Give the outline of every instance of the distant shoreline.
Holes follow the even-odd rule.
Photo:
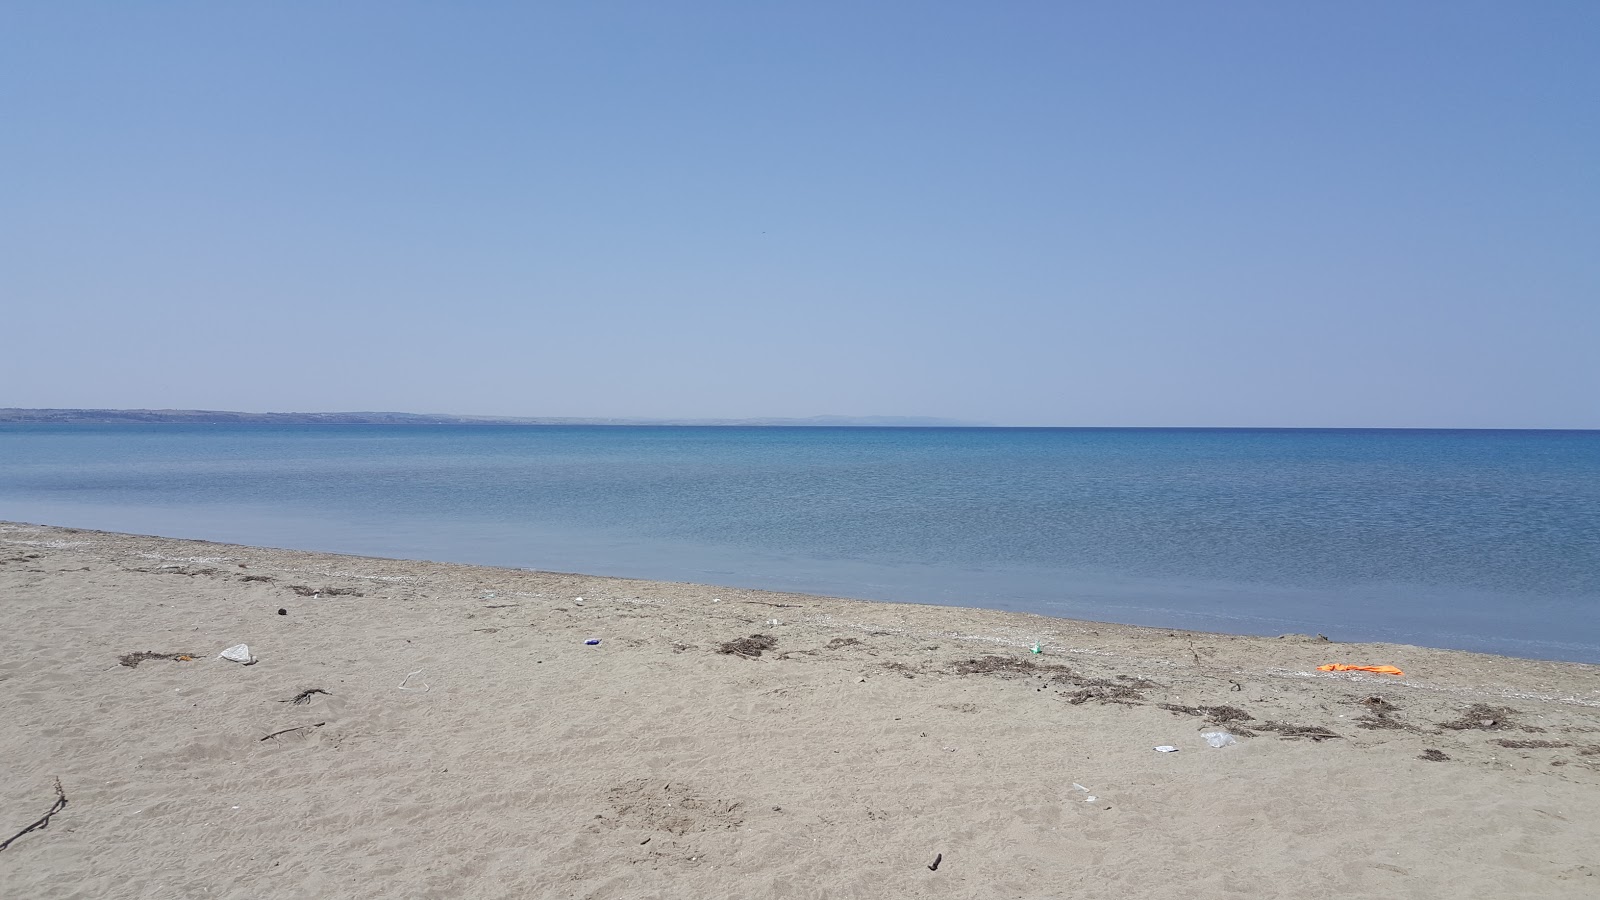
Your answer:
[[[271,425],[398,425],[619,426],[863,427],[994,427],[989,424],[927,417],[891,416],[818,416],[803,418],[675,419],[554,417],[510,417],[390,412],[334,412],[326,413],[280,412],[255,413],[223,410],[0,408],[0,424],[248,424]]]
[[[220,410],[19,408],[0,408],[0,424],[124,425],[324,425],[437,426],[441,425],[526,426],[854,428],[939,428],[1098,431],[1377,432],[1459,432],[1596,433],[1600,428],[1523,427],[1375,426],[1147,425],[998,425],[993,423],[911,416],[817,416],[801,418],[777,417],[733,419],[560,417],[517,417],[388,412],[276,412],[258,413]]]

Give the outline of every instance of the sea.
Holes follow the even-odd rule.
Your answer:
[[[1386,641],[1600,664],[1600,431],[550,426],[0,425],[0,519],[267,546],[803,592],[853,598],[990,608],[1106,622],[1260,635],[1321,633],[1337,641]]]

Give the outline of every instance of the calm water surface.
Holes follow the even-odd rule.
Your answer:
[[[1600,663],[1600,432],[755,428],[414,426],[118,426],[0,426],[0,518],[264,545],[803,591],[853,597],[990,607],[1119,622],[1261,634],[1319,631],[1339,640],[1386,640]]]

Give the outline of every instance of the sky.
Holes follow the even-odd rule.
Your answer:
[[[1010,426],[1600,427],[1600,15],[1600,3],[1580,2],[724,2],[19,2],[0,6],[0,406],[315,411],[366,410],[579,417],[936,416]]]

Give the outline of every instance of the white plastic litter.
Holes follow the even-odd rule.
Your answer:
[[[776,618],[772,618],[767,621],[768,626],[777,626],[782,624],[781,620]]]
[[[1178,752],[1179,748],[1174,746],[1166,745],[1158,746],[1152,748],[1156,751],[1165,753]]]
[[[242,643],[225,649],[219,654],[220,658],[248,665],[255,664],[256,658],[251,653],[247,644]]]
[[[1229,733],[1224,731],[1206,732],[1201,735],[1210,747],[1219,749],[1231,745],[1237,744],[1237,739]]]
[[[402,681],[398,686],[400,690],[421,692],[426,693],[432,688],[427,682],[421,682],[421,687],[413,686],[408,686],[408,682],[413,678],[421,674],[424,671],[419,669],[406,675]]]

